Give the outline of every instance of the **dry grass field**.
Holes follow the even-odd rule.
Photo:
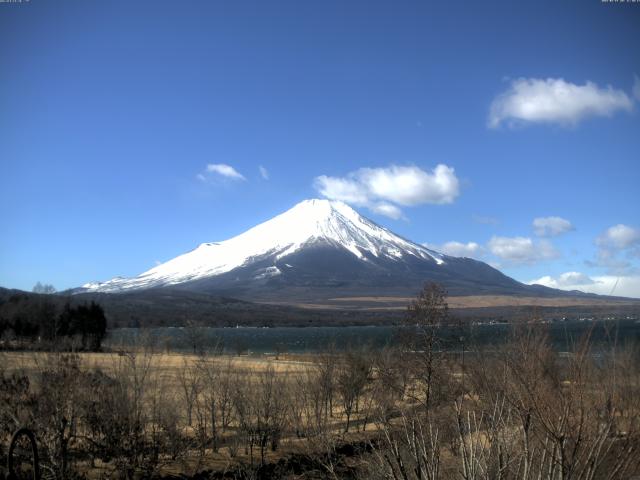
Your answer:
[[[530,297],[499,295],[474,295],[472,296],[454,296],[448,297],[448,304],[450,308],[472,308],[516,306],[561,307],[576,306],[599,305],[623,305],[637,302],[630,300],[618,300],[591,298],[569,297],[554,297],[550,298],[538,297]],[[337,306],[342,303],[385,304],[393,304],[395,308],[406,309],[406,306],[414,299],[407,297],[344,297],[328,299],[331,302],[335,302]]]
[[[559,308],[591,306],[595,307],[638,306],[639,302],[635,299],[622,299],[583,297],[532,297],[505,295],[473,295],[469,296],[454,296],[448,297],[449,307],[453,309],[469,309],[511,307],[552,307]],[[336,297],[314,302],[298,302],[293,305],[297,307],[313,310],[342,310],[393,311],[405,311],[408,304],[414,299],[409,297],[397,296],[371,296],[367,297]],[[290,305],[286,302],[264,302],[273,305]]]
[[[156,353],[141,349],[135,352],[97,353],[0,352],[0,373],[8,378],[13,375],[28,377],[32,388],[37,391],[54,389],[73,390],[77,388],[63,371],[60,385],[48,385],[43,382],[52,380],[47,373],[69,369],[66,359],[73,358],[71,370],[90,374],[97,371],[120,382],[128,389],[127,396],[140,396],[132,402],[139,403],[139,412],[126,411],[130,405],[112,413],[114,417],[136,415],[146,416],[146,429],[151,431],[160,428],[172,431],[182,450],[175,458],[170,455],[156,462],[153,475],[193,474],[203,470],[225,471],[230,469],[277,461],[289,455],[308,455],[317,448],[301,430],[310,426],[312,413],[299,402],[309,400],[310,391],[301,391],[318,377],[318,357],[313,355],[217,356],[204,356],[176,353]],[[362,433],[357,425],[367,414],[351,412],[351,432],[345,432],[345,413],[337,397],[330,406],[330,412],[324,412],[323,429],[341,442],[357,442],[367,438],[370,432]],[[249,408],[253,413],[236,414],[216,433],[218,446],[212,447],[210,438],[203,440],[202,435],[211,435],[211,419],[221,413],[210,411],[209,405],[214,401],[229,401],[227,415],[231,415],[231,402],[244,403],[252,394],[263,395],[268,388],[272,397],[259,406]],[[75,470],[88,478],[110,478],[118,473],[114,462],[90,461],[75,461]],[[274,415],[279,430],[277,449],[264,444],[258,446],[261,428],[270,429]],[[100,400],[101,390],[86,390],[69,392],[71,402],[78,402],[78,396],[91,403]],[[168,411],[172,416],[173,425],[159,425]],[[320,451],[335,445],[333,440],[320,446]],[[293,409],[298,423],[296,427],[291,426]],[[262,419],[239,417],[254,414]],[[248,435],[238,432],[243,429],[252,430]],[[226,384],[221,389],[216,381]],[[257,412],[262,408],[272,411]],[[264,399],[254,399],[258,404]],[[246,422],[256,422],[252,427]]]
[[[271,367],[279,374],[286,376],[306,371],[313,365],[313,355],[299,355],[279,354],[281,355],[241,356],[227,355],[210,357],[210,361],[217,363],[221,365],[231,362],[236,370],[260,373]],[[57,353],[19,351],[15,352],[0,352],[0,364],[4,366],[4,371],[8,373],[16,371],[33,374],[61,354]],[[202,358],[200,356],[181,353],[150,353],[140,352],[140,354],[149,356],[151,367],[150,371],[154,373],[161,372],[169,377],[178,377],[186,366],[192,366]],[[118,353],[81,352],[77,354],[83,367],[88,370],[99,369],[107,374],[113,374],[122,363],[127,354]]]

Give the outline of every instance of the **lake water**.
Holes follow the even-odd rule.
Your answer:
[[[353,326],[333,327],[218,328],[181,328],[119,329],[110,331],[105,343],[109,347],[115,348],[132,346],[143,343],[150,343],[160,349],[179,351],[188,351],[197,348],[207,350],[221,349],[228,353],[266,354],[279,352],[300,353],[325,351],[332,346],[337,350],[355,346],[369,346],[373,348],[381,348],[398,342],[399,327],[389,326]],[[571,350],[572,346],[581,336],[590,331],[594,343],[601,345],[614,343],[640,342],[640,320],[630,319],[600,321],[559,321],[538,326],[547,330],[557,351]],[[484,346],[502,343],[508,339],[513,329],[509,324],[497,324],[468,325],[462,330],[456,327],[443,327],[438,329],[445,349],[456,350],[461,348],[461,337],[466,345],[473,343]]]

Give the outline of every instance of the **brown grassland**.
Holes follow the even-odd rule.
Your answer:
[[[475,309],[509,307],[554,307],[558,308],[579,307],[595,307],[638,306],[638,300],[607,298],[579,297],[540,297],[505,295],[468,295],[466,296],[454,296],[448,297],[448,306],[452,309]],[[346,308],[354,310],[362,310],[405,311],[406,307],[413,299],[405,296],[366,296],[352,297],[336,297],[316,302],[299,302],[294,306],[314,310],[327,310],[335,309],[342,310]],[[289,305],[284,302],[265,302],[274,305]]]

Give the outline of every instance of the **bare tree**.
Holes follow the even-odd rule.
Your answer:
[[[198,360],[196,365],[199,378],[201,379],[201,386],[200,388],[203,402],[209,418],[209,428],[213,450],[217,452],[220,434],[225,432],[232,420],[232,387],[234,363],[230,357],[225,363],[219,359],[203,355]]]
[[[388,422],[383,422],[380,426],[380,442],[372,448],[376,462],[377,474],[386,479],[401,480],[435,480],[446,477],[441,476],[441,448],[438,430],[429,422],[424,421],[425,416],[420,416],[403,411],[400,416],[400,421],[398,425],[393,425]]]
[[[201,384],[200,371],[190,358],[186,357],[183,360],[182,368],[179,369],[177,373],[177,380],[180,388],[180,392],[185,408],[187,416],[187,425],[192,427],[193,421],[193,411],[194,405],[201,389]]]
[[[325,422],[327,422],[329,417],[333,417],[333,408],[336,377],[336,371],[337,355],[333,346],[331,345],[320,357],[316,365],[318,376],[319,387],[322,394],[322,400],[324,407]]]
[[[186,321],[182,331],[186,345],[191,350],[193,354],[200,354],[204,348],[204,340],[206,336],[206,331],[204,328],[194,321],[190,319]]]
[[[449,321],[448,306],[446,300],[446,293],[440,285],[433,283],[427,283],[414,300],[409,304],[407,317],[408,329],[406,335],[405,345],[408,349],[407,365],[413,367],[414,381],[419,389],[419,395],[415,398],[422,403],[427,414],[432,406],[434,393],[441,381],[442,356],[440,352],[441,347],[438,329]]]
[[[146,427],[149,420],[145,399],[152,377],[153,349],[142,346],[142,351],[125,353],[114,358],[113,368],[117,386],[114,392],[112,421],[115,427],[117,427],[116,438],[120,438],[114,453],[115,468],[119,471],[122,476],[130,476],[144,464],[146,443]]]
[[[456,403],[456,414],[459,427],[463,479],[484,478],[560,480],[621,479],[638,467],[637,459],[640,443],[638,424],[638,370],[620,359],[614,351],[600,360],[592,352],[588,335],[566,356],[561,358],[553,351],[547,334],[537,329],[520,329],[510,343],[492,359],[480,361],[470,376],[479,400],[464,407],[461,400]],[[620,375],[620,365],[625,363],[625,373]],[[620,423],[624,424],[623,433],[619,432]]]
[[[46,446],[50,461],[54,465],[58,475],[64,478],[69,474],[70,446],[78,434],[80,415],[79,401],[82,388],[82,373],[80,369],[80,358],[76,355],[53,355],[47,357],[46,366],[42,366],[40,370],[40,384],[41,388],[37,406],[38,429],[42,432],[41,436]]]
[[[341,363],[338,368],[336,383],[346,417],[345,432],[349,431],[350,424],[352,413],[358,410],[358,403],[363,392],[370,378],[371,370],[371,364],[367,355],[362,351],[349,351],[344,356]]]
[[[261,457],[261,464],[264,464],[265,455],[265,451],[269,443],[273,452],[277,449],[286,423],[289,412],[289,403],[286,394],[287,390],[282,379],[276,372],[271,363],[266,370],[258,375],[254,407],[255,421],[255,431],[258,437]]]

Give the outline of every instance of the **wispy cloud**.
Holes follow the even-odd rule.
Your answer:
[[[375,212],[394,218],[402,218],[402,212],[399,206],[412,206],[420,204],[445,204],[452,203],[460,193],[459,181],[453,168],[443,164],[439,164],[430,172],[415,166],[399,166],[395,165],[385,168],[363,168],[350,173],[344,177],[319,176],[314,181],[314,186],[319,193],[329,199],[340,200],[358,206],[366,207]]]
[[[258,168],[261,176],[264,180],[269,180],[270,176],[268,171],[264,166],[260,165]]]
[[[534,219],[533,222],[534,233],[538,236],[543,237],[554,237],[566,233],[575,229],[571,222],[563,218],[555,216],[551,216],[549,217],[539,217]]]
[[[634,100],[624,91],[610,87],[600,87],[595,83],[588,81],[583,85],[579,85],[568,82],[561,78],[538,79],[534,78],[519,78],[511,82],[509,89],[495,98],[491,105],[488,122],[489,128],[496,128],[505,123],[510,126],[529,123],[554,123],[564,125],[574,125],[585,118],[592,116],[610,116],[619,111],[632,111]]]
[[[246,178],[241,174],[233,167],[227,164],[208,164],[206,167],[206,172],[208,173],[217,175],[234,180],[246,180]],[[201,178],[205,175],[200,174]]]
[[[520,264],[533,264],[542,261],[558,258],[560,254],[552,244],[546,240],[535,241],[527,237],[509,237],[493,236],[487,244],[489,251],[494,255],[507,263],[515,265]]]

